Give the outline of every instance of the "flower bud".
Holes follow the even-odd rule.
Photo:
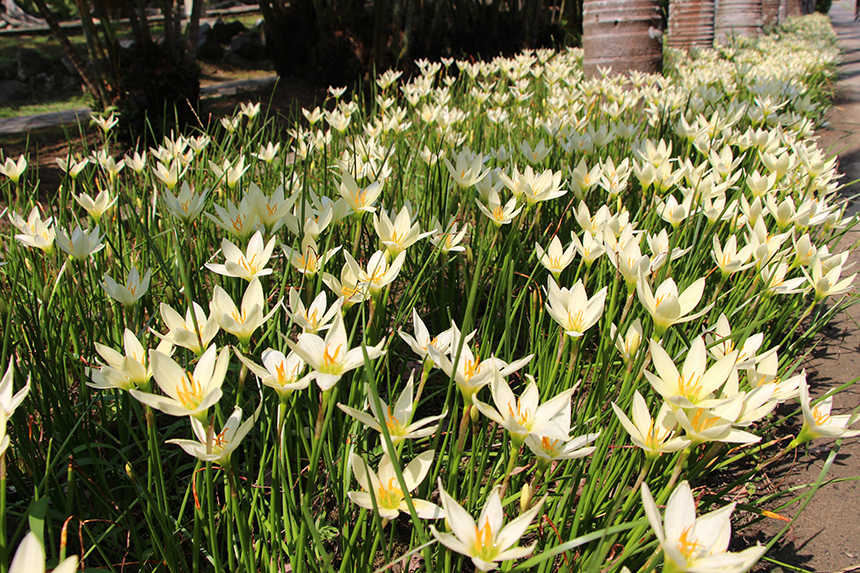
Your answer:
[[[520,506],[520,510],[522,514],[527,511],[529,507],[531,502],[532,494],[530,486],[527,481],[523,486],[521,491]]]

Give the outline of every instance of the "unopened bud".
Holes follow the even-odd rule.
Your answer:
[[[522,513],[526,512],[530,506],[532,494],[530,486],[528,482],[523,485],[521,492],[520,505],[521,514]]]
[[[473,405],[470,409],[470,415],[472,423],[475,424],[477,423],[479,418],[480,414],[479,410]]]
[[[172,287],[168,286],[165,291],[165,297],[168,305],[172,306],[174,302],[174,296],[175,298],[174,290]]]
[[[43,304],[47,304],[50,299],[53,290],[51,284],[46,284],[43,288],[41,295],[41,297]]]

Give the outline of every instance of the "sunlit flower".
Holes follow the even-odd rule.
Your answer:
[[[349,499],[358,506],[371,511],[375,509],[384,520],[396,519],[401,512],[409,515],[409,508],[404,498],[422,483],[433,464],[434,450],[428,450],[419,455],[402,469],[402,475],[407,491],[402,490],[389,455],[384,453],[379,465],[378,474],[371,469],[360,456],[352,453],[350,457],[353,473],[356,479],[364,491],[359,492],[351,491],[347,493]],[[445,517],[443,510],[434,504],[423,500],[410,498],[417,516],[422,519],[439,519]]]
[[[390,265],[386,262],[385,255],[382,251],[376,251],[367,262],[366,269],[362,269],[352,256],[348,252],[344,252],[347,263],[351,271],[357,278],[358,287],[365,289],[373,296],[396,279],[405,261],[405,250],[396,256]]]
[[[833,403],[833,394],[829,395],[814,406],[811,402],[808,385],[804,377],[799,383],[799,395],[804,421],[803,427],[793,442],[798,445],[820,437],[835,439],[835,438],[854,437],[860,435],[860,430],[851,430],[847,428],[860,420],[860,413],[840,415],[831,415]]]
[[[843,294],[849,291],[853,286],[857,273],[855,273],[846,278],[840,280],[843,266],[841,262],[829,270],[825,272],[820,258],[816,257],[812,263],[811,273],[808,277],[809,282],[814,290],[816,302],[830,296],[835,296]]]
[[[503,527],[503,508],[498,488],[493,488],[477,521],[444,490],[440,479],[438,485],[442,505],[445,512],[446,522],[454,533],[440,532],[431,524],[431,532],[437,540],[451,550],[471,558],[476,568],[482,571],[495,570],[500,562],[514,560],[530,555],[534,550],[535,544],[524,547],[515,547],[532,521],[542,509],[545,497],[518,517]]]
[[[234,189],[241,178],[250,166],[244,165],[244,156],[240,156],[238,160],[234,165],[229,159],[225,158],[220,166],[210,160],[210,167],[213,173],[216,178],[225,182],[229,188]]]
[[[492,223],[497,227],[511,223],[514,218],[522,211],[523,206],[517,207],[517,201],[514,196],[504,205],[502,205],[499,196],[495,191],[491,191],[488,204],[486,207],[478,198],[474,199],[480,211],[489,218]]]
[[[640,301],[653,319],[655,330],[655,336],[659,337],[665,330],[674,324],[687,322],[701,317],[710,307],[696,314],[690,314],[702,297],[706,281],[704,277],[700,278],[690,285],[680,295],[674,280],[669,278],[660,285],[653,293],[644,274],[640,274],[640,278],[636,286]]]
[[[94,113],[91,116],[91,121],[95,124],[106,134],[119,123],[119,119],[112,110],[109,115],[105,117]]]
[[[259,218],[253,209],[247,195],[245,195],[237,207],[232,201],[227,200],[226,205],[226,209],[216,204],[214,206],[217,216],[211,214],[207,212],[205,215],[223,230],[236,236],[240,241],[244,241],[255,231],[259,229],[261,222]]]
[[[429,237],[432,244],[441,250],[442,254],[446,254],[457,252],[462,252],[466,250],[465,246],[461,244],[470,226],[465,224],[459,229],[456,220],[450,220],[444,231],[438,220],[434,219],[432,225],[433,230]]]
[[[323,282],[339,297],[343,300],[343,308],[347,310],[351,305],[360,303],[366,300],[366,290],[363,285],[359,285],[358,278],[354,273],[349,265],[344,265],[341,270],[340,280],[328,273],[323,273],[322,278]]]
[[[696,503],[688,482],[683,480],[675,489],[669,498],[663,519],[646,483],[641,486],[643,504],[647,518],[664,552],[664,571],[699,573],[743,573],[751,568],[767,551],[767,547],[758,545],[737,553],[727,552],[731,536],[731,515],[735,507],[735,502],[700,517],[696,518]]]
[[[465,189],[470,187],[486,177],[490,170],[489,168],[483,170],[483,157],[481,153],[473,154],[469,149],[464,149],[456,156],[456,167],[447,157],[443,158],[447,168],[455,183],[461,188]]]
[[[669,403],[678,408],[709,407],[720,402],[714,396],[716,391],[725,383],[735,366],[738,354],[737,350],[731,352],[716,362],[711,368],[707,368],[707,354],[703,337],[699,336],[693,340],[680,373],[671,358],[658,342],[652,339],[650,345],[654,365],[658,375],[645,371],[645,375],[655,390]]]
[[[258,278],[253,278],[244,293],[240,308],[237,308],[232,299],[220,286],[215,285],[210,310],[214,319],[223,330],[237,337],[243,346],[247,346],[253,333],[279,309],[280,302],[276,304],[270,313],[264,316],[265,299],[261,282]]]
[[[162,318],[170,331],[166,338],[178,346],[189,349],[199,356],[205,351],[211,341],[218,332],[220,328],[213,313],[208,319],[203,308],[195,302],[192,306],[194,313],[194,318],[192,318],[192,310],[188,309],[184,318],[176,311],[165,303],[161,303],[159,308]]]
[[[473,399],[473,403],[480,412],[501,426],[509,432],[515,445],[521,444],[527,436],[565,441],[569,439],[568,433],[555,419],[570,418],[570,403],[573,389],[566,390],[543,404],[539,404],[539,390],[533,376],[526,374],[528,384],[520,397],[516,398],[508,384],[502,376],[496,372],[490,385],[495,408],[481,401],[476,395]]]
[[[126,284],[118,284],[110,275],[105,274],[103,280],[100,284],[105,292],[112,298],[127,307],[131,307],[148,291],[151,275],[151,269],[147,269],[142,278],[140,276],[136,267],[132,266],[127,279]]]
[[[583,336],[584,332],[596,324],[603,314],[605,299],[608,292],[607,286],[602,289],[589,298],[581,280],[577,281],[571,289],[560,288],[552,278],[548,278],[548,292],[546,308],[551,317],[559,324],[567,335],[576,338]]]
[[[635,357],[644,338],[643,329],[640,319],[636,318],[631,324],[623,337],[619,334],[617,328],[614,323],[610,323],[610,334],[616,347],[625,363],[630,363]]]
[[[331,389],[345,373],[364,365],[364,352],[366,352],[369,360],[374,360],[386,352],[382,349],[385,343],[384,339],[375,346],[361,347],[350,349],[348,345],[347,335],[342,315],[338,314],[331,329],[327,333],[324,340],[315,334],[305,333],[300,335],[297,342],[287,341],[290,348],[306,362],[314,371],[312,375],[320,389],[325,392]]]
[[[15,239],[26,246],[32,248],[38,248],[49,254],[52,250],[55,237],[55,231],[52,225],[53,221],[52,216],[42,222],[38,207],[33,207],[26,221],[16,213],[12,212],[8,213],[11,224],[21,232],[15,235]]]
[[[303,331],[314,334],[331,328],[330,322],[340,312],[343,300],[339,298],[328,308],[325,291],[321,291],[314,299],[310,306],[306,308],[300,297],[299,291],[291,287],[288,295],[289,313],[295,324],[299,326]]]
[[[439,352],[444,354],[448,352],[454,333],[453,327],[448,329],[434,337],[431,337],[428,329],[423,321],[418,314],[417,309],[413,308],[412,312],[414,337],[398,329],[399,335],[422,360],[428,359],[428,346],[432,346]],[[474,337],[475,331],[466,337],[465,344]]]
[[[436,416],[426,417],[413,422],[414,410],[414,387],[413,378],[410,374],[409,380],[392,407],[381,398],[379,400],[381,409],[377,409],[373,400],[368,399],[372,414],[357,410],[343,404],[337,406],[344,412],[377,432],[382,433],[382,425],[386,426],[392,444],[396,445],[400,442],[407,439],[417,439],[433,435],[438,428],[438,424],[428,425],[441,419],[447,415],[447,410]]]
[[[691,444],[690,440],[675,435],[674,429],[677,424],[671,408],[667,403],[663,402],[656,418],[652,419],[645,400],[638,391],[634,391],[632,408],[632,423],[614,401],[611,405],[617,417],[635,445],[644,450],[647,456],[659,456],[665,453],[677,452],[686,448]]]
[[[563,247],[559,238],[556,234],[552,239],[549,246],[546,251],[541,247],[539,243],[535,243],[535,249],[540,263],[552,273],[557,281],[560,273],[572,262],[576,252],[576,243],[571,243],[565,250]]]
[[[193,372],[188,372],[167,355],[155,350],[150,350],[149,360],[156,383],[166,396],[152,394],[136,389],[130,389],[130,394],[143,403],[172,416],[189,416],[205,419],[207,410],[218,402],[222,394],[222,387],[229,363],[229,349],[225,347],[216,357],[217,348],[213,345],[201,356]]]
[[[292,266],[300,273],[309,277],[313,277],[321,271],[326,263],[338,252],[341,250],[341,244],[326,252],[321,253],[317,244],[309,234],[306,234],[302,241],[300,250],[285,245],[281,245],[283,251],[289,259]]]
[[[739,421],[743,411],[747,395],[745,392],[739,392],[728,398],[721,400],[713,401],[709,404],[690,408],[679,408],[675,410],[674,417],[678,424],[685,431],[685,438],[689,439],[695,445],[706,442],[719,442],[748,444],[758,442],[761,438],[745,431],[737,429],[734,425],[749,425],[749,421]],[[770,389],[764,389],[766,393],[761,391],[755,392],[755,396],[762,397],[766,401],[769,397]],[[753,407],[762,406],[760,402]]]
[[[240,248],[225,238],[221,243],[221,250],[225,257],[225,264],[218,264],[208,263],[204,266],[211,271],[221,275],[241,278],[249,282],[256,278],[270,274],[274,271],[269,268],[265,268],[270,259],[276,243],[276,237],[272,237],[264,246],[261,232],[257,231],[251,238],[247,250],[244,254]]]
[[[731,274],[747,269],[754,265],[755,261],[749,261],[753,253],[753,246],[749,244],[739,250],[737,248],[737,239],[735,235],[731,235],[726,242],[725,247],[721,246],[718,235],[713,235],[713,249],[711,252],[711,256],[722,274],[723,278],[727,277]]]
[[[9,364],[5,373],[0,381],[0,412],[4,417],[3,427],[5,427],[5,420],[8,420],[28,395],[30,388],[30,378],[29,376],[23,388],[13,395],[14,367],[13,357],[10,357]]]
[[[61,170],[65,172],[74,180],[89,163],[89,159],[85,158],[78,162],[72,155],[69,155],[64,159],[57,156],[56,161]]]
[[[433,231],[421,233],[420,222],[414,221],[411,206],[408,201],[392,221],[385,210],[381,210],[379,216],[373,214],[373,224],[380,241],[386,248],[389,255],[393,258],[418,241],[431,235]]]
[[[152,370],[149,364],[147,353],[133,332],[126,328],[123,335],[123,354],[109,347],[95,342],[95,348],[106,364],[99,368],[91,371],[91,382],[87,382],[88,386],[99,389],[118,389],[127,391],[133,388],[147,389],[152,375]],[[167,356],[172,355],[173,349],[172,343],[168,338],[160,342],[156,350]]]

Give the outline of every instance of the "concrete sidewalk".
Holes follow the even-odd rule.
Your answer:
[[[63,125],[74,126],[80,121],[85,124],[89,122],[91,108],[84,107],[76,109],[12,118],[0,119],[0,136],[27,133],[36,130]],[[239,91],[249,90],[272,85],[277,81],[277,75],[271,75],[260,78],[223,82],[201,87],[201,97],[233,95]]]

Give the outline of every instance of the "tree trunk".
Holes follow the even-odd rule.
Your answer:
[[[613,72],[617,74],[633,70],[649,73],[660,73],[662,69],[662,18],[659,2],[655,0],[583,0],[583,29],[584,67],[587,75],[593,77],[599,74],[598,67],[611,67]]]

